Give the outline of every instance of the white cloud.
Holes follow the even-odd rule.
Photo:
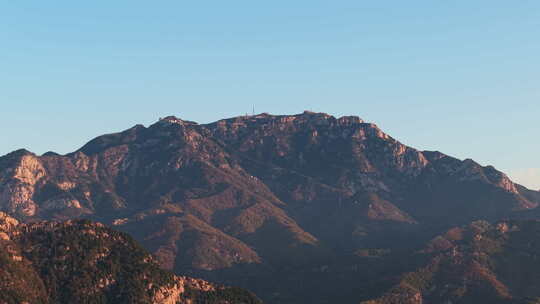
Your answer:
[[[523,169],[519,169],[509,170],[508,174],[511,179],[516,183],[520,184],[529,188],[533,190],[540,190],[540,168],[525,168]]]

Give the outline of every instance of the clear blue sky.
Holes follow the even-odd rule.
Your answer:
[[[385,131],[406,144],[422,149],[438,150],[460,158],[472,158],[485,165],[491,164],[531,187],[540,188],[538,120],[540,113],[540,0],[503,1],[313,1],[292,1],[188,1],[140,1],[3,1],[0,5],[0,154],[23,147],[38,153],[52,150],[62,153],[73,151],[95,136],[125,129],[137,123],[148,125],[162,116],[171,114],[204,123],[249,112],[254,104],[257,111],[278,114],[298,113],[306,109],[339,115],[355,115],[376,123]]]

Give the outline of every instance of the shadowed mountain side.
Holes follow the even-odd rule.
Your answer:
[[[403,303],[441,303],[445,302],[460,303],[498,303],[505,304],[538,303],[540,292],[538,288],[540,281],[540,263],[538,258],[540,254],[540,221],[504,221],[493,225],[483,221],[477,221],[467,226],[455,228],[429,242],[425,248],[416,255],[425,260],[424,265],[417,270],[403,275],[400,282],[378,299],[362,303],[368,304]]]
[[[528,214],[534,216],[540,197],[540,193],[515,184],[504,174],[489,166],[483,167],[471,160],[461,161],[438,152],[420,151],[404,145],[383,132],[375,125],[350,116],[338,118],[322,113],[305,112],[297,115],[277,116],[266,114],[237,117],[203,125],[169,116],[148,127],[139,125],[122,132],[97,137],[75,152],[63,156],[51,153],[41,156],[22,150],[0,157],[0,208],[27,222],[43,219],[68,219],[82,217],[96,219],[130,233],[155,254],[164,267],[178,271],[200,272],[221,282],[234,282],[257,291],[277,280],[258,269],[276,272],[287,268],[287,275],[297,279],[306,274],[307,265],[327,265],[329,260],[343,260],[361,250],[400,252],[413,249],[451,227],[479,219],[495,220]],[[279,285],[280,303],[297,303],[302,292]],[[320,303],[332,299],[330,289],[314,288]],[[248,282],[236,270],[245,268],[257,269]],[[342,277],[353,277],[352,267],[343,267]],[[325,281],[323,273],[314,272],[312,277]]]

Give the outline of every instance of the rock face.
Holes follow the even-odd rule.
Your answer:
[[[34,192],[39,181],[45,174],[45,170],[38,158],[24,150],[20,150],[10,154],[11,157],[2,161],[9,164],[9,169],[1,173],[0,177],[0,181],[3,185],[0,195],[0,200],[3,205],[3,209],[12,213],[24,216],[34,216],[36,212],[36,204],[33,200]]]
[[[9,241],[10,240],[10,236],[8,235],[15,233],[16,228],[19,224],[19,221],[9,216],[5,213],[4,212],[0,212],[0,239]]]
[[[0,214],[0,232],[10,237],[0,239],[0,303],[146,303],[167,304],[190,303],[261,303],[256,297],[245,291],[214,284],[198,279],[176,276],[159,268],[157,262],[128,236],[105,227],[101,224],[83,220],[60,222],[42,222],[30,224],[21,224],[4,214]]]
[[[491,167],[483,167],[471,160],[462,161],[438,152],[420,151],[402,144],[373,125],[353,116],[337,118],[323,113],[305,112],[297,115],[279,116],[264,114],[226,119],[203,125],[169,116],[148,127],[138,125],[123,132],[97,137],[75,152],[65,156],[50,153],[40,156],[22,150],[0,157],[0,209],[16,215],[25,222],[40,219],[67,219],[83,217],[99,220],[131,234],[156,256],[163,268],[249,288],[271,303],[296,303],[309,301],[313,303],[353,303],[372,296],[366,293],[377,292],[368,282],[373,275],[379,275],[399,252],[413,250],[427,240],[451,227],[480,219],[489,220],[533,214],[540,200],[540,194],[513,183],[507,176]],[[361,290],[354,295],[349,290]]]

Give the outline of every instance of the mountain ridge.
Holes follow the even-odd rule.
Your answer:
[[[524,216],[534,213],[540,201],[540,193],[515,184],[503,173],[489,166],[484,167],[471,160],[460,160],[436,151],[420,151],[402,144],[372,124],[354,116],[334,117],[326,113],[305,112],[295,115],[258,115],[234,117],[207,124],[199,124],[172,116],[163,118],[148,127],[137,125],[124,131],[96,137],[76,151],[65,155],[49,154],[40,156],[22,150],[0,157],[0,208],[25,220],[87,218],[98,220],[131,234],[157,256],[162,266],[175,271],[249,288],[270,302],[294,303],[310,289],[322,292],[317,303],[336,298],[335,291],[316,288],[316,279],[333,284],[351,285],[343,279],[357,276],[356,269],[365,262],[365,252],[397,252],[412,249],[449,228],[480,219],[495,221],[505,217]],[[304,286],[276,281],[275,277],[301,278],[307,269],[333,269],[337,260],[350,260],[344,274],[319,272]]]

